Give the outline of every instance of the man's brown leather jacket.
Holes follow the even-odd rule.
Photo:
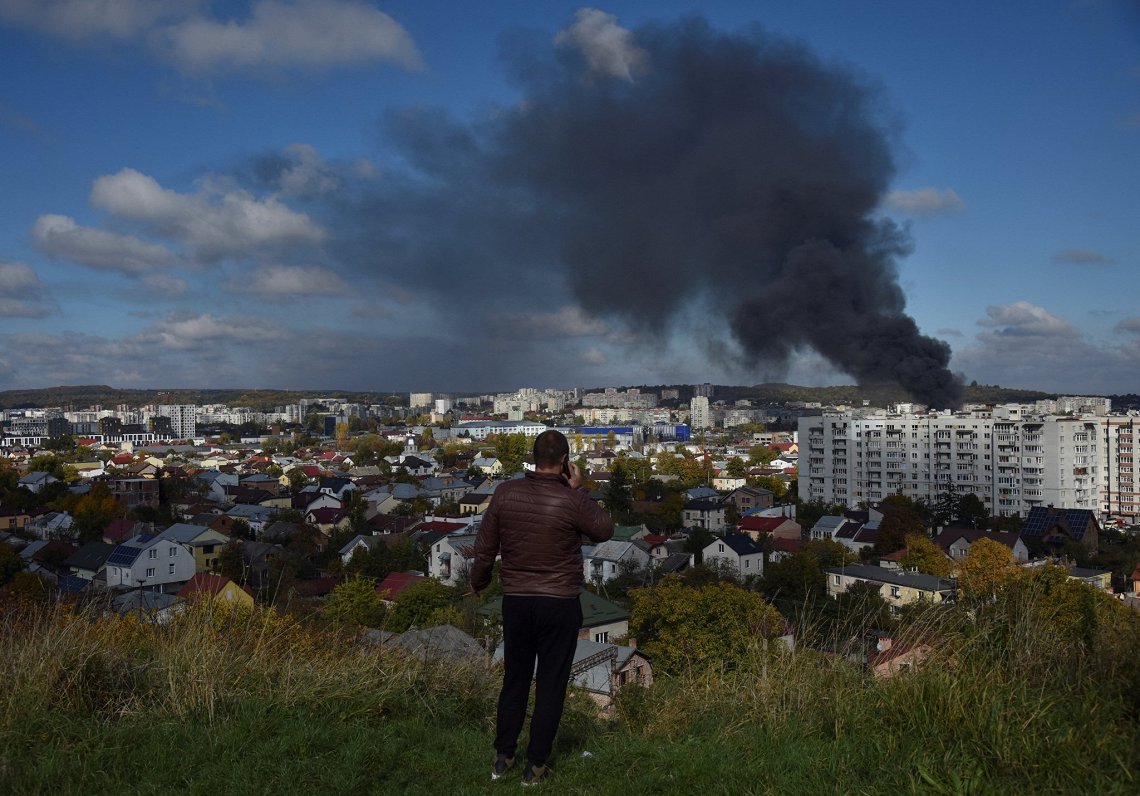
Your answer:
[[[504,594],[561,597],[578,597],[583,580],[583,563],[581,555],[581,535],[596,543],[611,539],[614,522],[583,490],[569,488],[560,475],[527,471],[524,478],[508,481],[497,488],[483,517],[474,548],[474,562],[471,574],[471,587],[478,592],[489,584],[495,557],[501,553],[502,561],[500,575]]]

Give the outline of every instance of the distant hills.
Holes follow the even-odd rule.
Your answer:
[[[366,404],[406,404],[407,392],[361,392],[330,389],[301,391],[250,389],[122,389],[101,384],[0,391],[0,409],[55,407],[80,409],[97,404],[110,409],[122,404],[134,407],[150,404],[224,404],[234,406],[249,406],[263,411],[321,395],[338,397],[351,402]],[[864,400],[875,407],[910,400],[905,392],[895,385],[849,385],[829,387],[807,387],[780,383],[747,386],[713,385],[713,400],[735,401],[748,399],[755,402],[780,404],[792,401],[817,402],[827,405],[841,404],[860,405]],[[973,383],[964,388],[964,401],[971,403],[995,403],[1029,401],[1052,397],[1057,394]],[[692,396],[692,385],[641,385],[640,389],[656,392],[666,389],[677,389],[684,402]],[[1123,406],[1137,405],[1137,396],[1120,396]],[[449,393],[457,398],[473,393]],[[587,388],[591,391],[603,388]]]

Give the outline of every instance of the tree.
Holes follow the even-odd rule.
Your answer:
[[[631,508],[630,484],[624,469],[617,467],[611,474],[610,480],[606,486],[603,498],[606,508],[617,523],[623,523],[628,521]]]
[[[410,585],[395,598],[386,620],[386,629],[397,633],[406,631],[412,627],[431,627],[434,623],[434,619],[448,610],[451,606],[451,600],[448,588],[435,579],[427,578]]]
[[[952,563],[939,547],[928,536],[917,534],[910,534],[905,537],[906,554],[899,562],[901,566],[907,569],[914,569],[922,573],[942,578],[949,577],[952,567]]]
[[[487,440],[493,445],[496,456],[502,465],[504,474],[511,475],[521,471],[527,454],[531,448],[528,438],[523,434],[502,434],[500,435],[490,435]]]
[[[728,460],[725,469],[725,473],[729,476],[737,478],[743,478],[747,476],[747,468],[743,460],[738,457],[733,457]]]
[[[369,627],[379,627],[383,622],[385,611],[383,600],[375,589],[375,582],[368,578],[356,576],[335,587],[328,597],[324,607],[324,615],[331,620],[340,624],[351,624]]]
[[[879,535],[874,547],[875,552],[879,554],[891,553],[905,546],[907,535],[925,534],[925,524],[921,515],[915,509],[898,506],[893,506],[884,512],[884,516],[879,526]]]
[[[750,447],[749,452],[748,465],[758,467],[768,466],[777,456],[777,452],[768,445],[758,444]]]
[[[972,528],[981,529],[987,526],[989,515],[982,500],[975,493],[966,493],[959,498],[957,509],[957,517],[959,522]]]
[[[1012,550],[999,542],[984,537],[974,542],[960,565],[958,575],[959,593],[964,600],[973,602],[992,601],[1007,587],[1016,581],[1021,571],[1014,561]]]
[[[237,538],[231,537],[221,549],[216,560],[217,572],[240,585],[245,585],[245,564],[242,552],[242,544]]]
[[[71,512],[74,522],[74,528],[80,540],[85,542],[98,541],[102,536],[104,529],[111,521],[126,516],[126,512],[105,483],[95,483],[88,493],[77,500]]]
[[[759,643],[782,635],[784,624],[782,616],[759,595],[725,580],[696,587],[686,585],[676,576],[669,576],[655,586],[632,592],[631,633],[637,637],[640,645],[654,662],[655,669],[663,673],[677,673],[685,670],[732,667],[755,651]]]

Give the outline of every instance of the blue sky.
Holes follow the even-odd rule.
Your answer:
[[[688,221],[713,203],[707,224],[754,223],[719,192],[716,167],[696,176],[663,162],[660,179],[646,150],[668,142],[676,108],[655,105],[651,88],[669,68],[687,86],[677,42],[696,35],[710,60],[742,42],[778,60],[785,49],[811,80],[835,84],[860,115],[843,137],[872,136],[870,152],[889,151],[889,161],[868,167],[840,141],[845,167],[858,179],[854,214],[879,231],[897,225],[905,245],[877,263],[870,299],[893,305],[896,284],[920,335],[950,345],[949,369],[970,381],[1071,393],[1140,391],[1140,6],[1131,2],[655,2],[612,3],[275,0],[249,3],[196,0],[0,0],[0,389],[94,383],[121,386],[454,391],[689,382],[836,384],[876,371],[830,350],[851,323],[826,323],[852,304],[834,280],[786,284],[796,272],[738,247],[712,266],[703,254],[725,244]],[[731,109],[768,94],[724,80],[701,86],[697,70],[690,81],[710,119],[760,119],[754,143],[742,122],[722,146],[740,154],[740,173],[727,168],[724,196],[749,195],[748,174],[764,182],[765,117]],[[630,181],[599,197],[593,188],[609,175]],[[638,213],[638,195],[660,215],[659,227]],[[704,135],[700,117],[686,120],[686,136]],[[775,96],[794,106],[799,89]]]

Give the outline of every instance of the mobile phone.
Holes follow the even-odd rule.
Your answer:
[[[563,460],[562,467],[562,472],[565,478],[569,480],[572,476],[570,468],[569,459]]]

